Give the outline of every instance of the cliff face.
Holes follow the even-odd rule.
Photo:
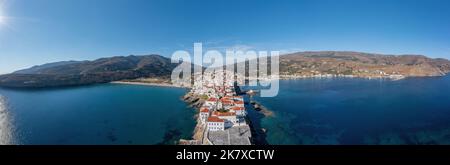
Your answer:
[[[310,76],[321,74],[344,75],[351,75],[363,77],[376,77],[394,75],[402,75],[406,77],[417,76],[417,77],[428,76],[441,76],[450,72],[450,61],[443,59],[433,59],[419,55],[402,55],[398,56],[392,55],[385,55],[365,53],[356,52],[334,51],[322,51],[318,52],[303,52],[280,56],[280,75],[287,75]]]

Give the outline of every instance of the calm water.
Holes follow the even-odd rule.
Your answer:
[[[258,114],[251,110],[251,116],[257,125],[267,129],[266,141],[270,144],[450,144],[450,76],[433,78],[413,78],[397,81],[337,78],[333,79],[316,79],[284,80],[280,82],[280,94],[273,98],[254,98],[273,111],[276,116],[263,118],[254,117]],[[190,138],[195,124],[194,113],[180,98],[187,89],[107,84],[94,86],[38,90],[14,90],[0,89],[0,144],[12,143],[17,144],[171,144],[180,138]]]
[[[329,79],[318,79],[284,80],[280,82],[280,91],[278,96],[274,98],[254,98],[276,113],[275,116],[261,119],[260,125],[268,130],[266,140],[271,144],[450,144],[450,76],[431,78],[412,78],[396,81],[341,78]]]
[[[186,89],[125,85],[105,84],[101,85],[81,87],[38,90],[14,90],[0,89],[1,100],[0,107],[0,138],[0,143],[29,144],[161,144],[172,144],[180,138],[190,138],[195,125],[194,112],[179,98],[186,93]]]

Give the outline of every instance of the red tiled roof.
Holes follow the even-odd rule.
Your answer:
[[[233,107],[232,110],[236,111],[245,110],[245,108],[243,107]]]
[[[244,102],[242,101],[236,101],[235,104],[244,104]]]
[[[229,96],[224,96],[222,99],[230,100],[234,97]]]
[[[210,122],[224,122],[224,120],[217,117],[211,116],[213,117],[208,117],[207,121]]]
[[[226,100],[222,100],[222,103],[225,104],[232,104],[233,102],[234,101]]]
[[[209,109],[206,107],[202,107],[200,110],[200,112],[207,112],[205,113],[209,112]]]
[[[234,116],[237,115],[233,112],[224,112],[214,111],[213,114],[215,116]]]
[[[219,100],[216,98],[210,98],[206,101],[215,102]]]

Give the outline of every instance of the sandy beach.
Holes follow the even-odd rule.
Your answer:
[[[167,87],[182,88],[187,88],[182,86],[176,85],[175,85],[167,83],[157,83],[137,82],[121,81],[114,81],[109,83],[115,84],[119,84],[136,85],[153,86]]]

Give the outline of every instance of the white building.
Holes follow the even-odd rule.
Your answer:
[[[212,114],[212,116],[217,117],[220,119],[224,120],[224,127],[227,128],[233,127],[235,124],[239,124],[239,120],[237,118],[236,113],[232,112],[222,112],[214,111]]]
[[[208,131],[221,131],[225,130],[225,122],[224,120],[214,116],[210,117],[208,117],[207,122],[207,127]]]
[[[244,101],[235,101],[234,104],[234,106],[239,107],[245,107],[245,105]]]
[[[209,99],[205,101],[204,106],[211,106],[209,107],[213,106],[217,106],[216,105],[218,101],[218,99],[216,98],[209,98]]]
[[[235,112],[237,116],[246,116],[247,114],[244,107],[233,107],[231,110]]]
[[[206,122],[208,118],[210,113],[209,112],[209,108],[205,107],[202,107],[200,110],[200,116],[199,116],[202,123],[206,123]]]

